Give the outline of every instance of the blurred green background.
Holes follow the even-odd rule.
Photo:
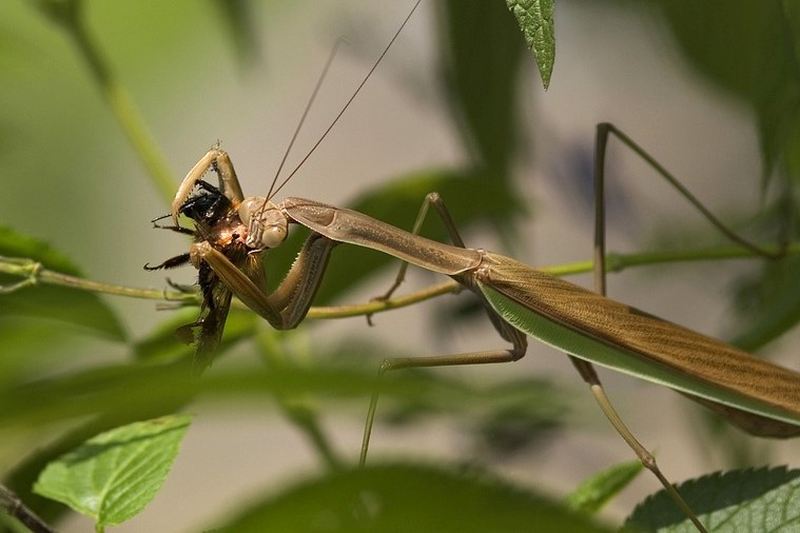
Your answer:
[[[466,233],[468,244],[502,251],[539,266],[589,258],[591,247],[591,161],[595,123],[612,121],[648,149],[718,213],[765,243],[782,233],[793,239],[795,193],[800,164],[798,113],[800,106],[800,11],[790,2],[559,2],[556,11],[556,65],[547,94],[503,1],[426,0],[343,120],[284,192],[351,207],[407,228],[426,192],[440,191]],[[406,2],[237,0],[146,2],[84,1],[81,22],[111,74],[137,106],[175,182],[218,140],[232,156],[246,194],[264,194],[327,54],[338,37],[345,41],[287,166],[293,168],[355,88],[410,7]],[[174,233],[152,231],[149,220],[166,212],[168,205],[123,132],[63,19],[72,3],[65,0],[6,0],[0,7],[0,158],[3,167],[0,224],[59,249],[89,279],[138,287],[164,287],[164,275],[144,272],[140,266],[183,252],[187,243]],[[534,343],[527,358],[511,368],[447,370],[437,374],[467,387],[506,386],[495,404],[482,397],[464,408],[399,398],[387,403],[374,437],[375,453],[473,462],[489,466],[510,479],[561,495],[595,470],[627,458],[630,453],[598,416],[565,358]],[[198,529],[253,495],[320,468],[311,446],[285,416],[247,398],[233,404],[199,403],[189,409],[198,414],[167,486],[148,509],[120,530],[162,529],[164,520],[177,529]],[[112,297],[90,302],[64,291],[37,296],[38,287],[0,298],[0,386],[9,394],[30,381],[73,375],[146,357],[149,341],[160,341],[162,362],[185,352],[168,334],[177,321],[152,302]],[[758,349],[790,366],[796,365],[792,328],[800,316],[800,288],[792,258],[763,268],[758,261],[721,262],[649,268],[611,279],[611,296],[680,323]],[[297,355],[304,365],[346,354],[348,363],[371,374],[381,357],[494,348],[500,343],[468,296],[375,317],[376,327],[367,328],[363,319],[312,325],[262,353]],[[610,374],[606,379],[624,414],[670,475],[679,480],[734,464],[779,463],[798,459],[791,443],[757,443],[719,425],[671,392]],[[723,242],[634,156],[613,145],[609,157],[610,247],[615,250],[680,249]],[[321,295],[322,302],[362,302],[384,291],[390,282],[390,262],[374,253],[338,248]],[[48,445],[87,417],[38,420],[9,416],[0,441],[0,471],[15,472],[34,447]],[[344,403],[310,402],[333,447],[348,461],[356,457],[365,396]],[[250,340],[226,354],[211,371],[263,366]],[[643,475],[607,512],[617,519],[658,485]],[[299,244],[296,238],[267,266],[271,282],[280,277]],[[244,338],[265,334],[251,318],[240,317]],[[415,272],[407,290],[436,280]],[[88,527],[84,518],[69,517],[65,531]],[[179,282],[192,282],[193,269],[169,274]],[[443,239],[442,229],[432,222],[424,232]]]

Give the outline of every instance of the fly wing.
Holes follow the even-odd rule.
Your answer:
[[[503,256],[487,254],[479,276],[481,289],[498,312],[515,327],[544,342],[583,359],[674,388],[691,396],[722,404],[734,410],[725,414],[742,426],[748,426],[742,419],[749,413],[760,415],[759,424],[767,419],[784,421],[759,430],[755,422],[745,429],[767,436],[787,436],[800,433],[800,374],[756,358],[730,345],[607,298]],[[739,418],[732,416],[736,410],[743,411]]]
[[[219,279],[207,264],[201,264],[199,271],[199,282],[203,296],[200,314],[195,322],[180,327],[176,332],[180,339],[195,346],[195,354],[193,362],[193,366],[196,373],[200,374],[211,364],[221,341],[232,298],[232,292]]]
[[[196,340],[196,350],[194,362],[195,369],[199,373],[205,370],[211,363],[220,345],[231,303],[232,293],[223,283],[218,282],[213,285],[208,303],[201,311],[199,330]]]

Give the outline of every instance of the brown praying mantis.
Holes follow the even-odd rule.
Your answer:
[[[751,244],[724,225],[654,159],[620,130],[607,123],[597,127],[595,163],[595,293],[493,252],[466,246],[442,198],[434,192],[425,198],[411,233],[360,213],[303,198],[286,198],[278,203],[272,200],[297,169],[276,188],[277,175],[267,196],[245,197],[228,154],[216,146],[207,152],[188,173],[177,190],[170,212],[174,225],[164,227],[195,237],[189,251],[148,269],[169,268],[191,262],[198,270],[203,299],[200,318],[181,333],[196,332],[197,351],[196,364],[201,371],[211,363],[233,295],[279,330],[296,328],[305,317],[324,275],[331,252],[339,243],[360,246],[396,257],[403,262],[394,284],[381,298],[388,299],[400,285],[409,264],[452,278],[480,299],[496,331],[511,346],[488,351],[383,360],[379,372],[416,367],[430,367],[513,362],[526,355],[527,335],[566,352],[608,419],[648,469],[652,471],[699,530],[705,530],[690,507],[661,472],[652,454],[638,442],[611,404],[592,364],[597,364],[670,387],[713,410],[751,434],[766,437],[790,437],[800,435],[800,373],[762,361],[727,344],[605,297],[604,160],[609,135],[614,135],[646,161],[713,224],[736,243],[769,258],[780,254]],[[285,241],[291,225],[300,225],[312,231],[291,267],[275,291],[267,292],[262,265],[269,251]],[[453,243],[435,242],[418,234],[431,207],[439,215]],[[372,397],[365,426],[360,461],[365,462],[378,399],[377,393]],[[318,145],[354,99],[406,23],[407,19],[329,128],[314,146]],[[218,187],[202,180],[210,169],[218,175]],[[181,213],[194,220],[194,230],[179,225]]]

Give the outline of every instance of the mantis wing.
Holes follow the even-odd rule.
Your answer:
[[[678,390],[719,412],[751,433],[764,436],[785,437],[800,434],[800,374],[756,358],[729,345],[607,298],[503,256],[488,253],[478,275],[478,286],[496,311],[514,327],[547,344],[581,359]]]

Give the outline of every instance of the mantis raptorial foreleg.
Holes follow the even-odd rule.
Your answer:
[[[254,254],[250,259],[256,264],[246,274],[229,260],[226,256],[205,242],[197,243],[192,246],[192,253],[200,260],[205,261],[240,300],[264,318],[274,327],[280,330],[291,329],[297,326],[304,318],[323,277],[331,251],[338,243],[317,234],[312,234],[306,241],[301,251],[289,271],[274,292],[268,294],[258,254]]]

